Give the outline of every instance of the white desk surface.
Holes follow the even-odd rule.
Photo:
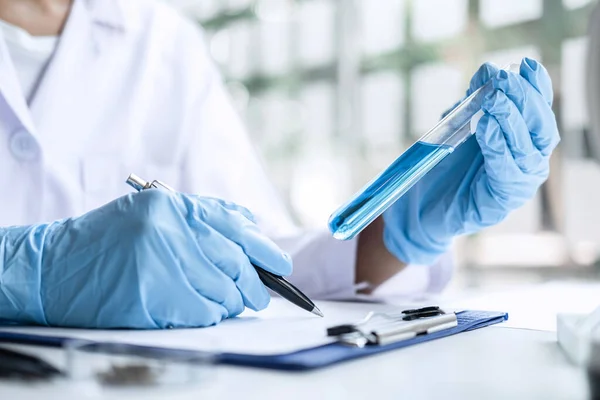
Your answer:
[[[307,398],[330,399],[444,399],[587,399],[588,395],[585,372],[571,365],[558,347],[555,332],[497,326],[483,329],[311,372],[282,372],[236,367],[218,367],[214,382],[206,386],[184,391],[103,392],[89,385],[78,386],[63,382],[48,384],[25,385],[0,381],[0,399],[40,400],[47,399],[116,399],[120,398],[219,399],[303,399]],[[43,356],[60,366],[64,358],[59,350],[19,346],[12,346]],[[553,297],[562,295],[561,286],[556,286]],[[510,297],[514,298],[515,292],[510,291]]]

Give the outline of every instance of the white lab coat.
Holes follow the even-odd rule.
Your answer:
[[[293,280],[310,295],[323,298],[353,296],[356,241],[339,242],[325,232],[301,232],[295,226],[269,181],[208,55],[200,29],[163,4],[149,0],[75,0],[57,49],[29,105],[25,101],[4,41],[0,40],[0,183],[1,191],[0,226],[28,224],[79,215],[131,191],[123,182],[131,171],[147,179],[159,179],[182,191],[223,198],[246,206],[254,212],[262,229],[293,256],[295,268]],[[412,291],[439,288],[449,279],[450,263],[446,260],[432,267],[413,266],[399,276]]]

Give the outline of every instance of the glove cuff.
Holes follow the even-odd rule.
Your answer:
[[[41,298],[41,270],[42,250],[46,228],[46,224],[36,226],[19,226],[7,228],[0,228],[0,320],[7,322],[15,322],[29,324],[47,324]]]

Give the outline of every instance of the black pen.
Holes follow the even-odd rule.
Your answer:
[[[253,264],[259,277],[264,285],[295,305],[318,316],[323,317],[323,313],[318,308],[309,298],[293,285],[282,277],[265,270],[260,267]],[[144,190],[152,188],[165,189],[171,191],[176,191],[167,185],[157,180],[149,182],[142,179],[134,174],[130,174],[126,183],[138,191]]]

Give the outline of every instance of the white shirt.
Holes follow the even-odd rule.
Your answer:
[[[58,37],[54,36],[32,36],[28,32],[21,28],[0,20],[0,29],[4,38],[11,59],[16,68],[16,71],[24,97],[28,100],[32,98],[39,82],[54,52],[58,42]]]
[[[35,223],[79,215],[131,191],[124,181],[131,171],[146,179],[159,179],[180,191],[221,198],[247,206],[255,215],[262,230],[293,256],[294,265],[293,281],[309,295],[318,298],[346,298],[354,295],[356,241],[337,241],[326,231],[306,232],[296,227],[271,184],[209,56],[200,29],[163,4],[149,0],[75,0],[56,50],[29,103],[18,85],[19,58],[12,60],[7,38],[0,40],[0,179],[3,194],[0,198],[0,226]],[[452,263],[444,259],[434,266],[412,266],[396,277],[410,291],[437,290],[449,280]]]

